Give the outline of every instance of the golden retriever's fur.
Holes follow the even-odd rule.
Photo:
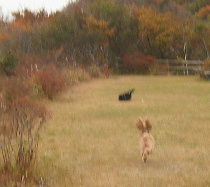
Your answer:
[[[142,132],[142,135],[140,139],[140,145],[142,157],[142,159],[145,163],[147,159],[147,157],[154,149],[155,142],[153,137],[150,133],[150,132],[152,128],[152,126],[149,120],[147,118],[144,122],[141,118],[139,118],[136,123],[137,128]]]

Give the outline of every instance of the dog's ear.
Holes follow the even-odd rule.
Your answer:
[[[144,124],[141,118],[139,118],[136,123],[137,128],[141,131],[143,132],[144,130]]]
[[[149,118],[146,118],[145,123],[145,124],[147,131],[150,131],[152,129],[152,125],[148,119]]]

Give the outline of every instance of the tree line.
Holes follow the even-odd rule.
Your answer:
[[[43,58],[50,57],[45,61],[52,61],[59,66],[67,66],[75,64],[80,65],[87,66],[91,64],[101,65],[108,63],[110,67],[116,69],[123,66],[127,68],[129,63],[128,58],[137,59],[140,57],[159,59],[175,59],[202,60],[209,58],[210,40],[210,26],[209,22],[210,18],[210,5],[208,5],[208,0],[195,0],[193,1],[179,0],[110,0],[106,1],[102,0],[80,0],[68,4],[62,11],[50,14],[47,13],[44,9],[37,12],[33,12],[26,9],[20,12],[13,12],[14,21],[8,22],[1,19],[0,28],[0,40],[1,52],[0,50],[1,61],[6,61],[8,66],[16,65],[17,61],[21,63],[21,58],[25,56],[38,56],[42,55]]]

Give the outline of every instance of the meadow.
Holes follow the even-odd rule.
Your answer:
[[[210,132],[210,94],[209,82],[202,80],[198,77],[194,76],[135,76],[112,76],[108,79],[98,79],[78,84],[74,86],[54,101],[46,103],[52,112],[52,117],[41,131],[38,156],[40,175],[44,177],[44,185],[60,187],[68,186],[79,187],[161,187],[205,187],[210,186],[210,140],[209,136]],[[152,133],[156,141],[155,151],[150,155],[146,163],[142,163],[139,145],[139,141],[140,133],[134,124],[140,115],[143,118],[148,117],[153,125]],[[125,102],[118,102],[118,94],[133,88],[135,88],[131,101]]]

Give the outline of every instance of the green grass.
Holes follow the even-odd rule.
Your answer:
[[[130,186],[135,187],[139,186],[146,187],[189,187],[203,187],[210,186],[210,122],[210,95],[209,82],[201,80],[197,77],[165,76],[114,76],[108,79],[100,79],[78,85],[69,90],[66,94],[62,95],[58,100],[48,104],[52,112],[52,119],[49,120],[42,132],[39,148],[39,166],[42,176],[46,177],[46,183],[50,186],[99,187],[126,187]],[[135,126],[135,123],[139,116],[149,118],[153,125],[152,133],[156,141],[156,145],[154,153],[148,157],[148,163],[142,163],[139,147],[139,132]],[[136,89],[130,102],[118,102],[118,94],[132,88]]]

